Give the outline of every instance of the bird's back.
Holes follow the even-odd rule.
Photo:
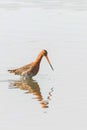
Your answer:
[[[31,64],[33,63],[29,64],[28,64],[19,68],[11,70],[7,70],[11,73],[14,73],[16,75],[20,75],[25,71],[30,68],[31,68]]]

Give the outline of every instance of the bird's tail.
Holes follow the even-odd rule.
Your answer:
[[[13,73],[17,72],[16,71],[16,69],[12,70],[8,70],[8,72]]]

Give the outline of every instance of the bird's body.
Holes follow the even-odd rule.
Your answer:
[[[28,64],[22,67],[12,70],[7,70],[11,73],[14,73],[16,75],[20,75],[22,76],[27,75],[25,76],[29,75],[29,77],[32,77],[37,74],[39,69],[39,65],[35,64],[35,62],[30,63],[32,64]]]
[[[47,59],[52,69],[53,69],[53,68],[47,56],[47,51],[46,50],[42,50],[37,57],[35,61],[22,67],[15,69],[11,70],[7,70],[11,73],[14,73],[15,75],[19,75],[26,78],[28,77],[31,78],[37,74],[39,70],[41,60],[44,55]]]

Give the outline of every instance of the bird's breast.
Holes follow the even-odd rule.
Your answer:
[[[39,64],[38,64],[34,66],[31,72],[33,76],[37,74],[39,70]]]

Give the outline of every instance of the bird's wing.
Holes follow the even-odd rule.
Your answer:
[[[13,73],[17,75],[20,75],[24,72],[28,70],[26,69],[31,69],[31,64],[28,64],[24,66],[16,69],[11,70],[7,70],[11,73]]]
[[[27,69],[23,71],[21,75],[23,76],[29,74],[30,76],[33,69],[33,66],[29,66],[29,68],[27,68]]]

